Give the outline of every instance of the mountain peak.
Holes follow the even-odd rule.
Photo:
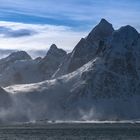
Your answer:
[[[55,55],[59,56],[60,55],[65,56],[66,55],[66,51],[64,51],[64,50],[59,48],[54,44],[53,43],[47,53],[47,56],[50,55],[56,56]]]
[[[127,25],[122,27],[118,30],[121,32],[136,32],[134,33],[138,34],[137,30],[133,27],[129,25]]]
[[[54,44],[53,43],[50,47],[51,50],[58,49],[56,45]]]
[[[113,39],[115,42],[116,43],[121,43],[123,46],[125,43],[125,46],[132,46],[132,44],[136,44],[139,37],[139,34],[136,29],[129,25],[125,25],[127,26],[124,26],[117,30],[113,33]]]
[[[64,59],[67,55],[66,51],[62,50],[64,49],[56,48],[58,47],[54,44],[52,44],[46,55],[40,62],[40,68],[43,74],[44,72],[47,79],[49,79],[54,73],[58,68],[61,63],[62,63]]]
[[[27,60],[31,59],[31,57],[27,52],[23,51],[16,51],[18,52],[14,52],[10,54],[7,58],[7,59],[14,60]]]
[[[109,24],[110,26],[110,23],[105,19],[103,17],[99,23],[100,24]]]
[[[94,26],[96,27],[94,28],[93,29],[89,34],[87,38],[87,41],[92,42],[90,43],[94,44],[98,46],[99,42],[106,39],[111,36],[114,31],[114,29],[111,23],[110,23],[106,20],[105,19],[101,19],[101,20],[98,25]]]

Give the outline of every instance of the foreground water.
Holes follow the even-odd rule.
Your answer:
[[[61,124],[47,124],[43,125],[39,124],[14,125],[0,126],[0,140],[140,140],[140,124],[136,124],[120,123],[113,124],[109,123],[105,124],[95,124],[91,123],[81,124],[80,123],[76,124],[72,124],[68,123],[69,124],[63,123],[59,123]]]

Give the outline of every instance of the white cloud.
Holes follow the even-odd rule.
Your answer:
[[[20,30],[24,29],[31,30],[37,32],[37,34],[35,34],[28,36],[24,36],[20,38],[13,37],[9,38],[10,37],[4,37],[0,36],[0,48],[3,49],[8,49],[31,50],[33,49],[38,50],[43,49],[47,49],[49,48],[51,44],[55,43],[57,46],[66,50],[70,50],[73,49],[80,39],[81,38],[87,35],[87,32],[77,31],[72,30],[70,27],[64,26],[49,25],[45,24],[46,25],[34,24],[30,24],[18,23],[10,22],[0,21],[0,26],[14,30]]]

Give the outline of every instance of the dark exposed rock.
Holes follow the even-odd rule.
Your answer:
[[[67,54],[64,50],[57,48],[58,47],[54,44],[50,47],[49,51],[48,51],[46,56],[41,60],[39,64],[40,70],[44,73],[45,77],[43,78],[47,79],[51,78],[51,77],[58,68],[59,66],[63,61],[67,55]]]
[[[68,69],[68,73],[72,72],[77,69],[84,65],[85,63],[89,62],[89,60],[93,59],[95,55],[96,49],[97,48],[90,43],[91,42],[86,41],[86,39],[82,38],[81,40],[76,46],[72,52],[71,57],[72,58],[69,63]]]
[[[88,62],[93,59],[105,50],[106,46],[105,48],[104,42],[111,36],[114,31],[114,30],[111,24],[104,19],[102,19],[98,25],[92,30],[86,38],[82,38],[79,43],[75,46],[74,50],[68,55],[66,59],[60,67],[58,71],[55,73],[54,77],[58,77],[58,76],[66,74],[72,72],[77,69],[79,68]]]
[[[87,41],[92,43],[93,44],[94,44],[98,46],[99,42],[107,39],[107,38],[111,36],[114,31],[114,30],[112,26],[112,24],[111,24],[107,21],[104,19],[102,19],[98,25],[90,32],[86,39],[87,39]]]

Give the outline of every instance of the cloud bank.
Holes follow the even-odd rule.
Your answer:
[[[80,39],[82,37],[86,36],[87,32],[81,31],[76,31],[73,29],[69,27],[65,26],[61,26],[45,24],[41,25],[42,24],[30,24],[20,23],[10,22],[0,21],[0,48],[3,49],[7,49],[26,50],[48,50],[51,45],[53,43],[57,45],[57,46],[66,50],[70,50],[73,49]]]
[[[31,36],[36,33],[35,31],[28,29],[23,29],[13,30],[13,29],[8,27],[0,26],[0,35],[4,37],[11,37],[15,38],[27,36]]]

